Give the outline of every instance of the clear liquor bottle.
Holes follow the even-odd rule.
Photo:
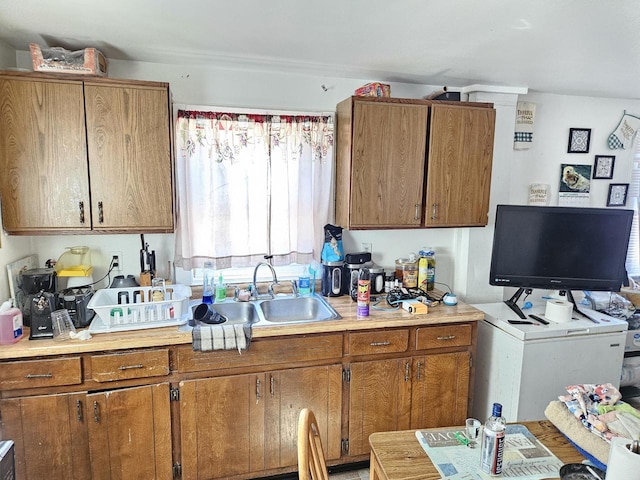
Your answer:
[[[499,403],[493,403],[492,414],[486,421],[483,430],[481,448],[481,468],[483,472],[493,476],[501,476],[504,451],[506,430],[506,420],[502,415],[502,405]]]

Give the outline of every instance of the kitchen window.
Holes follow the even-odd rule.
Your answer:
[[[331,189],[334,164],[334,124],[332,115],[275,112],[261,113],[242,111],[214,111],[184,108],[178,110],[176,122],[176,149],[177,219],[175,265],[187,271],[197,271],[209,260],[216,270],[225,270],[225,279],[247,277],[245,267],[250,269],[270,254],[274,266],[281,268],[291,265],[304,265],[319,257],[323,241],[323,228],[333,215]]]

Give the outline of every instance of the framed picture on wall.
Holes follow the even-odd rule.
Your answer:
[[[568,153],[588,153],[589,151],[591,129],[583,128],[570,128],[569,138],[568,145]]]
[[[609,185],[609,189],[607,202],[607,206],[610,207],[625,206],[626,204],[628,189],[630,184],[615,184],[613,183]]]
[[[593,179],[612,179],[613,175],[615,156],[607,155],[596,155],[595,158],[593,173]]]

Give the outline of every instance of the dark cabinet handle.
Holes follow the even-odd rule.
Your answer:
[[[80,223],[83,224],[85,223],[85,219],[84,202],[80,200],[79,205],[80,219]]]
[[[433,220],[437,220],[438,217],[437,212],[438,207],[438,203],[433,203],[432,206],[432,214],[431,219]]]
[[[82,422],[83,418],[83,414],[82,403],[80,400],[76,400],[76,402],[77,418],[78,422]]]
[[[103,207],[103,203],[104,202],[100,201],[98,203],[98,220],[100,224],[104,223],[104,216]]]
[[[100,421],[99,405],[97,401],[94,401],[93,405],[94,415],[94,419],[95,423],[99,423]]]
[[[144,368],[144,365],[142,364],[137,364],[133,365],[123,365],[117,368],[122,371],[132,369],[140,369]]]

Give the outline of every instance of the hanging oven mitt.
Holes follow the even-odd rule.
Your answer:
[[[608,138],[608,145],[610,149],[626,149],[628,145],[630,145],[635,135],[640,127],[640,118],[629,114],[625,112],[622,117],[618,125],[614,131]]]

